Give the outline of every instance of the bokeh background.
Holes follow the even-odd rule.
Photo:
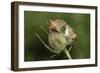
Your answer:
[[[60,19],[66,21],[75,31],[77,35],[77,37],[70,52],[71,55],[73,59],[85,59],[90,58],[90,14],[76,13],[66,13],[50,12],[44,12],[28,11],[24,11],[24,24],[25,22],[24,29],[24,42],[25,40],[24,45],[25,48],[24,53],[24,61],[34,61],[51,60],[57,60],[66,59],[65,56],[66,55],[62,52],[56,56],[52,58],[49,56],[51,56],[54,54],[52,53],[44,47],[44,46],[37,37],[38,36],[35,36],[34,32],[37,32],[42,39],[47,45],[48,43],[48,36],[44,31],[44,30],[40,28],[40,24],[41,25],[48,30],[48,25],[49,19],[53,19],[52,20],[56,19]]]

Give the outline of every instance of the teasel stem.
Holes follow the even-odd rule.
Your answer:
[[[72,48],[72,47],[71,45],[68,51],[70,52]]]
[[[71,60],[72,58],[68,50],[66,48],[63,50],[68,58],[69,59]]]

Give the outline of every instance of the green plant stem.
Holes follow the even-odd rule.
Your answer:
[[[69,59],[71,60],[72,58],[68,50],[66,48],[63,50],[68,58]]]
[[[71,45],[68,51],[70,52],[72,48],[72,47]]]

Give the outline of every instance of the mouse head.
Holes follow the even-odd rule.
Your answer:
[[[61,29],[62,28],[66,25],[66,22],[63,20],[55,19],[57,20],[51,20],[50,18],[49,23],[50,21],[49,26],[49,30],[54,30],[59,32]]]

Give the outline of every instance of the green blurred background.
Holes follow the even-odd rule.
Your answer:
[[[57,60],[66,59],[65,56],[66,55],[62,52],[58,55],[52,58],[50,56],[54,54],[52,53],[45,48],[44,46],[37,37],[38,36],[35,36],[34,32],[37,32],[39,35],[47,45],[48,43],[48,35],[43,31],[44,30],[40,28],[40,24],[41,25],[48,30],[48,26],[47,22],[49,22],[49,19],[53,19],[52,20],[56,19],[60,19],[66,21],[67,21],[67,22],[75,31],[77,35],[77,37],[74,43],[71,51],[70,52],[71,55],[73,59],[83,59],[90,58],[90,14],[72,13],[66,13],[50,12],[44,12],[28,11],[24,11],[24,24],[25,22],[24,29],[24,41],[25,39],[24,45],[25,49],[24,47],[24,61],[34,61],[51,60]]]

